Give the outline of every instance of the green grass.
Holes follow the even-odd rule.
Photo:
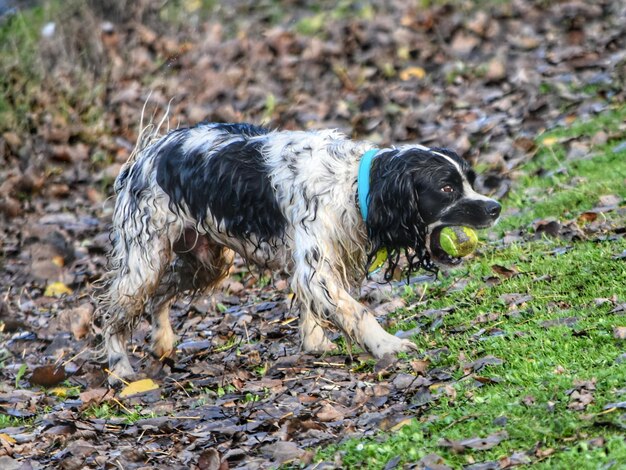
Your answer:
[[[27,420],[22,419],[13,417],[8,415],[0,414],[0,430],[4,428],[11,427],[19,426],[23,425],[27,423]]]
[[[137,405],[131,408],[127,408],[118,404],[106,403],[101,404],[92,406],[82,412],[82,415],[87,418],[103,419],[108,420],[118,418],[122,418],[125,424],[132,424],[142,419],[159,417],[155,412],[149,410],[145,410],[140,406]]]
[[[616,153],[612,150],[620,143],[626,140],[626,131],[621,125],[626,119],[626,106],[622,105],[587,121],[577,122],[566,128],[559,128],[544,134],[538,139],[538,151],[534,159],[522,169],[523,176],[516,183],[516,190],[504,201],[507,208],[521,211],[520,215],[506,218],[497,228],[503,231],[518,227],[526,228],[535,219],[550,217],[561,219],[570,219],[597,205],[600,196],[611,194],[626,198],[626,166],[623,162],[626,158],[626,149]],[[577,141],[586,142],[601,131],[612,137],[606,144],[590,147],[589,156],[568,161],[565,143]]]
[[[488,245],[479,257],[428,287],[424,300],[414,310],[397,312],[399,329],[407,330],[419,324],[423,332],[413,339],[431,361],[431,367],[443,367],[453,375],[452,388],[437,384],[430,389],[436,399],[417,411],[412,423],[395,432],[383,433],[373,438],[348,440],[341,445],[320,451],[317,458],[331,460],[339,453],[344,468],[383,468],[390,459],[400,455],[400,462],[415,462],[431,452],[440,455],[454,469],[476,462],[496,461],[517,452],[528,452],[535,468],[617,468],[626,461],[626,413],[620,409],[604,411],[607,404],[626,400],[626,367],[617,359],[626,351],[624,342],[614,338],[614,327],[626,325],[624,312],[611,313],[618,303],[625,303],[626,262],[614,257],[626,250],[626,238],[611,235],[611,227],[626,225],[626,215],[609,213],[607,224],[595,240],[573,242],[545,238],[500,248]],[[512,193],[502,203],[516,214],[506,217],[497,230],[529,232],[533,220],[550,217],[563,222],[576,219],[580,213],[596,206],[600,195],[611,194],[626,198],[626,154],[610,150],[625,138],[623,126],[626,110],[622,105],[590,120],[549,132],[538,138],[539,149],[534,159],[523,169]],[[485,437],[501,430],[508,432],[508,438],[489,450],[455,453],[439,444],[442,439],[457,440],[473,437]],[[608,143],[591,147],[589,158],[567,161],[565,144],[573,139],[587,143],[600,129],[610,136]],[[594,380],[593,401],[582,411],[570,409],[570,392],[580,380]],[[490,355],[504,360],[503,364],[488,366],[475,374],[492,380],[480,386],[462,365]],[[440,323],[414,312],[456,306]],[[514,268],[520,273],[510,278],[497,278],[492,265]],[[531,296],[519,306],[510,301],[513,295]],[[419,299],[408,297],[409,303],[418,303]],[[605,439],[598,445],[594,438]],[[408,403],[416,399],[409,395]]]
[[[12,16],[0,22],[0,131],[22,129],[27,126],[27,117],[32,105],[31,98],[41,79],[43,72],[41,68],[37,51],[37,45],[39,32],[44,23],[44,10],[40,6]]]

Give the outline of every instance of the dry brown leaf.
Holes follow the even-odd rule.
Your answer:
[[[613,328],[613,337],[617,339],[622,340],[626,339],[626,327],[622,326],[618,326]]]
[[[115,395],[115,390],[108,388],[92,388],[80,393],[79,398],[82,402],[84,407],[90,406],[96,404],[113,399]]]
[[[330,422],[340,420],[344,418],[344,413],[338,409],[327,403],[316,413],[317,418],[322,422]]]
[[[459,440],[455,440],[443,439],[439,441],[439,445],[443,447],[449,447],[456,452],[462,453],[470,449],[475,450],[487,450],[494,447],[504,440],[508,439],[508,434],[504,429],[488,436],[484,438],[476,437]]]
[[[417,374],[421,374],[425,373],[428,369],[430,362],[429,360],[412,360],[410,363],[412,370]]]
[[[197,465],[199,470],[220,470],[221,466],[221,459],[220,454],[215,448],[211,448],[205,450],[200,454]]]
[[[58,314],[63,327],[70,329],[75,339],[81,339],[88,335],[91,328],[92,316],[94,309],[92,303],[86,302],[75,308],[63,310]]]
[[[491,267],[492,270],[499,275],[507,279],[511,278],[519,274],[519,271],[514,265],[509,268],[501,265],[494,264]]]
[[[62,366],[48,365],[35,368],[29,380],[31,384],[38,385],[46,387],[50,387],[58,384],[67,378],[65,370]]]

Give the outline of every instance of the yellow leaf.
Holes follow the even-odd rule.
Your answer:
[[[47,391],[51,394],[61,398],[66,398],[68,395],[68,388],[66,387],[55,387]]]
[[[15,444],[16,442],[16,440],[10,436],[4,433],[0,433],[0,439],[10,444]]]
[[[183,3],[183,5],[186,11],[190,13],[193,13],[199,10],[202,6],[202,2],[199,0],[187,0],[187,1]]]
[[[401,71],[399,75],[400,79],[404,81],[410,80],[412,78],[423,79],[426,75],[425,71],[422,67],[412,66],[414,67],[409,67]]]
[[[391,426],[390,431],[395,432],[402,428],[403,427],[409,425],[413,422],[414,418],[406,418],[396,424],[392,427]]]
[[[558,138],[556,137],[547,137],[542,140],[543,145],[548,146],[548,147],[552,146],[558,142]]]
[[[53,256],[51,260],[53,264],[59,267],[63,267],[64,265],[64,259],[62,256],[58,255],[54,256]]]
[[[136,381],[132,382],[125,387],[120,393],[120,397],[122,398],[149,391],[158,389],[160,387],[153,380],[149,379],[143,379]]]
[[[47,286],[43,296],[52,297],[59,297],[64,294],[68,294],[68,295],[73,293],[72,289],[71,289],[61,282],[53,282]]]
[[[405,46],[402,46],[398,48],[397,53],[398,58],[402,60],[408,60],[410,57],[410,51],[409,47]]]

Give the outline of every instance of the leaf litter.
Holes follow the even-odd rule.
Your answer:
[[[204,120],[264,122],[287,129],[336,127],[351,135],[382,145],[412,141],[456,149],[465,157],[488,168],[477,181],[480,190],[502,197],[508,192],[515,169],[535,154],[534,136],[543,129],[598,113],[609,105],[585,90],[594,86],[603,96],[623,97],[621,68],[626,57],[618,45],[626,26],[618,2],[556,4],[507,1],[488,10],[468,9],[466,4],[418,7],[398,3],[382,7],[372,16],[311,16],[296,6],[275,23],[250,1],[235,1],[205,20],[189,12],[189,25],[163,25],[148,7],[110,18],[99,9],[81,11],[84,22],[59,22],[55,33],[39,38],[42,65],[49,83],[74,83],[74,100],[64,101],[66,91],[60,84],[30,92],[29,127],[0,128],[0,211],[3,246],[0,310],[3,367],[0,371],[0,411],[10,417],[31,421],[2,430],[0,454],[6,467],[27,464],[69,468],[165,466],[220,469],[264,467],[312,459],[311,449],[384,430],[396,432],[421,414],[442,394],[453,401],[454,369],[462,369],[484,385],[499,379],[475,375],[486,367],[503,363],[493,356],[432,370],[429,360],[398,361],[385,358],[377,363],[363,355],[338,354],[321,358],[300,354],[285,280],[269,273],[253,272],[240,260],[232,276],[213,297],[176,302],[172,314],[180,339],[176,359],[159,361],[143,351],[149,339],[147,322],[138,326],[134,336],[136,367],[151,386],[127,397],[106,387],[106,372],[89,356],[100,326],[91,324],[93,285],[105,272],[112,182],[133,148],[144,103],[159,120],[169,104],[171,128]],[[618,210],[623,201],[608,194],[597,207],[570,222],[536,221],[536,232],[570,239],[606,231],[601,213]],[[492,448],[508,436],[502,432],[483,438],[474,437],[441,444],[460,451]],[[594,383],[579,383],[570,391],[568,408],[582,412],[593,399]],[[373,294],[366,298],[383,318],[400,304]],[[590,142],[568,142],[567,159],[585,159]],[[522,307],[533,297],[518,293],[501,298],[510,309]],[[514,266],[492,266],[498,282],[520,274]],[[528,456],[520,453],[501,458],[498,468],[528,463]],[[442,458],[433,453],[416,464],[424,468],[447,468]],[[431,331],[441,327],[446,310],[419,314],[432,321]],[[30,82],[27,76],[14,75],[16,91]],[[509,233],[504,243],[526,239],[526,235]],[[606,142],[610,136],[597,133],[592,143]],[[429,359],[442,352],[427,351]],[[490,315],[475,322],[496,320]]]

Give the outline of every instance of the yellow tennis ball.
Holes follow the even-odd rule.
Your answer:
[[[473,252],[476,248],[478,244],[478,237],[476,231],[469,227],[455,226],[451,227],[445,227],[441,230],[439,240],[442,249],[450,256],[458,258],[466,256]]]

